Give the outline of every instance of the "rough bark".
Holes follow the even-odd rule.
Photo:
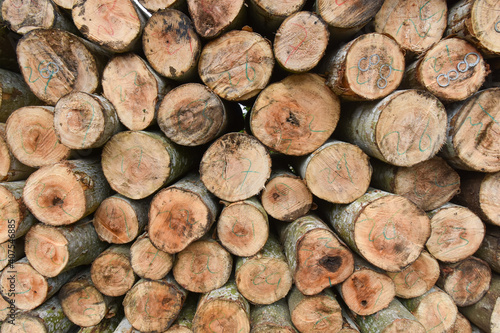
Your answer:
[[[27,166],[19,161],[11,152],[6,140],[7,138],[5,130],[7,126],[3,123],[0,123],[0,182],[11,182],[26,179],[33,171],[34,173],[34,168]]]
[[[190,16],[191,16],[197,33],[202,37],[208,39],[213,39],[230,30],[240,28],[243,24],[246,13],[246,5],[243,0],[209,0],[203,1],[187,0],[188,7]]]
[[[265,333],[269,332],[278,333],[296,333],[297,331],[293,325],[288,306],[285,300],[281,300],[272,304],[255,306],[251,311],[252,333]]]
[[[164,9],[168,8],[180,10],[184,9],[187,5],[185,0],[139,0],[139,3],[143,5],[146,9],[152,12],[155,12]]]
[[[23,79],[22,75],[4,69],[0,69],[0,122],[5,122],[11,113],[21,107],[40,103],[37,97],[33,94],[28,86]],[[9,46],[5,44],[1,44],[6,48]],[[0,32],[3,29],[0,25]],[[1,53],[0,54],[0,60],[2,60]]]
[[[193,320],[196,312],[197,303],[199,298],[196,294],[190,293],[187,298],[180,312],[178,317],[172,325],[165,333],[192,333]]]
[[[486,226],[486,233],[484,237],[483,242],[475,254],[475,256],[487,262],[492,270],[500,274],[500,228],[492,226]]]
[[[18,239],[27,233],[30,228],[36,223],[36,218],[33,216],[24,203],[22,197],[22,193],[25,185],[25,181],[18,181],[14,182],[10,182],[0,183],[0,215],[2,218],[0,221],[0,242],[3,243],[14,239]]]
[[[170,271],[173,266],[174,259],[173,255],[157,249],[151,242],[147,234],[143,234],[131,245],[131,264],[134,271],[138,276],[145,279],[156,280],[163,279]]]

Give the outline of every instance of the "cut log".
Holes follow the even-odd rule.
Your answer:
[[[249,16],[251,18],[252,28],[257,30],[266,35],[270,35],[275,33],[284,20],[301,10],[305,6],[306,0],[296,0],[280,1],[278,2],[270,0],[248,0]],[[301,42],[299,38],[297,42]],[[295,37],[289,36],[293,38]]]
[[[27,179],[23,194],[23,199],[27,207],[39,221],[51,225],[67,225],[75,222],[94,212],[102,201],[109,196],[111,191],[101,169],[99,160],[95,159],[85,160],[81,159],[62,162],[40,168]]]
[[[126,317],[122,319],[122,320],[118,326],[113,333],[141,333],[141,332],[133,328],[133,327]]]
[[[438,279],[440,274],[439,263],[434,257],[424,250],[416,260],[410,265],[399,272],[385,272],[394,282],[396,290],[396,296],[405,299],[413,298],[421,296],[430,290],[434,286]]]
[[[404,54],[396,41],[392,38],[384,34],[374,33],[362,35],[345,45],[329,56],[328,62],[326,70],[328,75],[327,84],[336,94],[347,100],[376,100],[385,97],[394,91],[400,84],[403,77],[405,66],[405,59]]]
[[[500,97],[500,88],[491,88],[479,92],[464,102],[459,102],[449,107],[448,112],[448,128],[447,139],[441,154],[453,167],[464,170],[483,172],[495,172],[500,171],[500,145],[497,139],[500,132],[500,124],[497,119],[500,119],[500,105],[497,104]]]
[[[139,0],[139,3],[143,6],[149,11],[154,12],[164,9],[168,8],[180,10],[184,9],[186,6],[186,1],[184,0]]]
[[[196,312],[197,303],[199,298],[195,293],[190,293],[187,298],[180,312],[178,317],[172,325],[165,333],[192,333],[193,320]]]
[[[174,144],[160,132],[126,131],[117,134],[108,141],[103,150],[101,164],[105,176],[112,188],[119,193],[131,199],[142,199],[152,194],[160,188],[169,184],[187,172],[194,163],[195,156],[185,149]]]
[[[470,323],[460,312],[457,314],[457,318],[454,324],[446,333],[472,333],[472,328]]]
[[[0,182],[11,182],[26,179],[35,169],[25,165],[18,160],[11,152],[6,140],[7,140],[6,131],[5,133],[6,126],[4,123],[0,123]]]
[[[269,215],[278,220],[282,221],[291,222],[300,217],[308,213],[313,204],[313,197],[311,192],[302,179],[291,172],[284,169],[275,169],[272,173],[261,194],[261,201],[264,208]]]
[[[19,238],[14,240],[12,239],[0,244],[0,270],[4,270],[7,266],[11,265],[15,262],[24,257],[25,257],[25,252],[24,250],[25,242],[24,238]],[[0,317],[0,321],[4,321],[1,319]],[[0,315],[1,317],[1,312]]]
[[[193,325],[192,329],[194,333],[209,332],[220,333],[227,332],[250,333],[250,307],[246,299],[238,292],[235,280],[231,280],[222,287],[202,295],[200,298],[195,316],[193,320]]]
[[[164,278],[170,271],[173,266],[174,258],[171,254],[167,253],[156,248],[154,246],[151,242],[147,234],[142,234],[132,245],[130,250],[131,252],[131,264],[134,271],[141,278],[153,280],[159,280]]]
[[[276,333],[296,333],[297,331],[293,325],[288,306],[285,300],[281,300],[272,304],[255,306],[251,311],[252,333],[265,333],[269,332]]]
[[[306,295],[314,295],[319,293],[326,288],[342,282],[348,278],[352,273],[354,268],[354,260],[351,251],[344,245],[324,222],[314,215],[307,215],[296,220],[282,229],[280,233],[281,242],[284,246],[286,258],[293,274],[295,284],[300,291]]]
[[[256,254],[265,246],[269,233],[269,222],[267,214],[260,202],[255,197],[245,200],[228,204],[221,212],[217,222],[217,235],[223,246],[232,254],[242,257],[248,257]]]
[[[149,19],[145,27],[142,39],[143,45],[144,53],[148,61],[155,70],[162,75],[170,79],[177,80],[186,81],[195,77],[201,50],[201,43],[200,39],[196,33],[190,18],[182,12],[172,9],[166,9],[155,12]]]
[[[465,207],[449,203],[427,213],[431,219],[431,235],[426,244],[427,250],[437,259],[443,262],[454,263],[465,259],[475,253],[482,243],[485,233],[485,227],[481,219]]]
[[[123,244],[131,242],[136,239],[138,235],[142,233],[148,222],[148,212],[150,200],[146,199],[138,201],[130,199],[119,194],[116,194],[105,199],[96,211],[94,215],[93,224],[100,239],[110,243],[119,244]]]
[[[110,318],[104,318],[100,323],[93,326],[87,327],[82,327],[77,331],[74,333],[114,333],[121,321],[123,317],[123,314],[119,316],[117,314]],[[131,333],[133,332],[129,332],[127,333]]]
[[[123,304],[125,311],[125,315],[134,328],[142,332],[165,332],[178,316],[185,301],[187,296],[187,291],[180,287],[169,274],[165,279],[153,281],[147,280],[139,280],[127,294],[124,299]]]
[[[199,169],[201,180],[210,192],[214,194],[220,199],[232,202],[244,200],[256,195],[263,189],[265,184],[271,173],[271,158],[266,148],[254,137],[244,133],[228,133],[216,140],[205,152],[202,158]]]
[[[243,24],[246,14],[246,4],[244,4],[244,0],[207,0],[203,1],[191,0],[187,0],[188,7],[190,16],[191,16],[197,33],[203,38],[212,39],[230,30],[240,28]]]
[[[205,235],[211,227],[219,213],[219,207],[215,197],[209,193],[196,174],[189,174],[189,175],[155,195],[151,203],[149,214],[149,221],[148,230],[150,239],[155,247],[165,252],[172,254],[177,253],[186,248],[189,244]]]
[[[11,113],[19,108],[40,103],[37,97],[32,93],[30,89],[24,81],[22,75],[4,69],[0,69],[0,122],[5,122]],[[1,54],[0,52],[0,61],[2,61]],[[7,49],[7,45],[3,44]],[[3,29],[1,26],[0,31]]]
[[[222,98],[233,101],[245,101],[257,95],[260,91],[266,87],[270,79],[274,65],[274,58],[271,43],[260,35],[256,33],[242,30],[233,30],[210,42],[203,49],[199,61],[198,70],[200,77],[204,83]]]
[[[446,0],[429,1],[423,0],[391,0],[384,3],[376,15],[374,21],[374,28],[377,32],[387,34],[394,38],[400,45],[403,50],[410,56],[422,54],[440,40],[447,26],[447,16],[448,12]]]
[[[92,263],[97,256],[107,248],[108,244],[100,241],[89,219],[81,222],[71,226],[55,227],[39,224],[33,226],[25,237],[26,241],[25,251],[30,264],[39,272],[43,275],[49,277],[54,277],[72,268]]]
[[[372,175],[372,170],[368,156],[360,148],[355,145],[335,140],[329,140],[308,156],[297,161],[295,168],[300,176],[305,180],[307,186],[314,195],[319,198],[334,203],[341,203],[345,204],[350,203],[365,194],[370,184],[370,180]]]
[[[36,223],[36,219],[27,208],[22,199],[22,193],[25,185],[25,181],[17,181],[15,182],[10,182],[0,183],[0,215],[2,218],[0,221],[0,242],[3,243],[9,240],[18,239],[27,233],[30,228]]]
[[[343,116],[338,126],[339,132],[339,137],[358,146],[367,154],[392,165],[409,167],[433,157],[440,149],[445,141],[446,131],[446,111],[443,104],[430,93],[416,90],[404,90],[395,92],[378,102],[359,104],[355,109]]]
[[[360,333],[360,329],[358,325],[356,324],[352,318],[352,313],[348,313],[345,309],[346,308],[342,308],[342,312],[341,310],[343,320],[342,327],[342,329],[337,333]]]
[[[454,37],[450,37],[442,40],[436,44],[425,53],[425,55],[407,67],[403,80],[402,87],[418,89],[425,89],[444,102],[451,102],[464,100],[477,92],[484,82],[486,77],[489,73],[489,67],[484,60],[480,52],[471,44],[462,39]]]
[[[440,207],[451,200],[460,190],[460,175],[440,157],[436,156],[428,160],[419,163],[410,167],[402,167],[392,166],[378,160],[372,160],[373,174],[371,180],[372,186],[382,190],[404,196],[426,212]]]
[[[341,308],[334,295],[331,289],[326,289],[317,295],[307,296],[300,292],[297,287],[293,287],[288,295],[288,304],[292,322],[299,332],[304,333],[337,333],[342,329],[343,323]]]
[[[496,272],[500,274],[500,228],[492,226],[486,226],[486,233],[484,237],[483,242],[475,254],[475,256],[487,262],[491,269]]]
[[[125,295],[134,285],[136,281],[136,276],[131,265],[130,258],[130,245],[112,245],[98,256],[92,263],[90,272],[92,281],[94,285],[102,294],[113,297]]]
[[[11,152],[21,163],[31,167],[39,167],[56,163],[68,158],[71,152],[69,148],[61,143],[58,139],[54,129],[54,108],[49,106],[29,106],[18,109],[11,114],[7,121],[5,130],[7,142]]]

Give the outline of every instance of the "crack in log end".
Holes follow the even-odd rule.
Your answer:
[[[333,273],[337,272],[342,265],[343,262],[342,257],[338,256],[332,257],[326,256],[328,257],[324,257],[319,260],[319,265],[323,267],[329,271]]]
[[[363,300],[359,303],[364,307],[366,307],[368,304],[369,303],[365,300]]]
[[[299,127],[300,125],[299,119],[291,112],[289,110],[289,117],[285,121],[295,126]]]
[[[56,197],[53,198],[52,202],[52,206],[56,206],[58,205],[62,206],[64,204],[64,200],[56,196]]]

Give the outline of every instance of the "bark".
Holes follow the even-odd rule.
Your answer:
[[[275,33],[283,22],[286,19],[301,10],[305,6],[306,0],[300,0],[282,1],[278,2],[270,0],[248,0],[249,16],[253,24],[253,28],[266,35],[270,35]]]
[[[238,0],[234,1],[228,0],[210,0],[202,2],[194,0],[187,0],[190,17],[191,15],[196,31],[202,38],[211,39],[215,38],[228,31],[240,28],[243,24],[246,14],[246,5],[243,0]]]
[[[252,333],[265,333],[269,332],[282,333],[293,333],[297,332],[292,323],[288,306],[285,300],[281,300],[272,304],[255,306],[251,311]]]
[[[478,250],[475,254],[475,256],[487,262],[491,269],[497,273],[500,273],[500,228],[492,226],[486,226],[486,233],[482,243]]]
[[[7,266],[11,265],[15,262],[24,257],[25,257],[25,252],[24,250],[25,242],[24,238],[19,238],[15,240],[10,239],[5,242],[0,244],[0,271],[5,269]],[[4,321],[1,318],[0,321]]]
[[[7,139],[5,130],[6,126],[4,123],[0,123],[0,182],[11,182],[26,179],[34,170],[34,169],[21,163],[11,152],[6,140]]]
[[[196,313],[196,308],[199,297],[192,293],[190,293],[187,298],[180,312],[178,317],[172,325],[165,333],[192,333],[193,320]]]
[[[5,122],[11,113],[21,107],[41,103],[32,92],[23,79],[22,75],[4,69],[0,69],[0,122]],[[3,47],[7,48],[9,44],[5,43]],[[4,29],[0,26],[0,32]],[[2,59],[0,52],[0,60]]]
[[[18,181],[14,182],[10,182],[0,183],[0,215],[2,218],[0,225],[0,242],[3,243],[17,239],[25,235],[36,222],[35,218],[28,209],[24,203],[22,197],[22,193],[25,185],[25,181]]]
[[[174,259],[173,255],[157,249],[151,242],[147,234],[143,234],[131,245],[131,264],[134,271],[138,276],[145,279],[156,280],[163,279],[170,271],[173,266]]]

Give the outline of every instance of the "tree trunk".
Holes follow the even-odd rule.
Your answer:
[[[19,180],[23,180],[27,178],[34,170],[34,169],[21,163],[11,152],[7,144],[7,138],[5,130],[7,126],[3,123],[0,123],[0,182],[11,182]]]
[[[110,195],[110,189],[101,169],[100,161],[96,159],[83,160],[83,159],[62,162],[40,168],[27,179],[23,194],[23,200],[28,208],[39,221],[51,225],[68,225],[80,220],[95,211],[101,202]]]
[[[0,225],[0,242],[2,243],[19,238],[26,234],[36,221],[35,217],[31,213],[24,204],[22,197],[25,181],[18,181],[14,182],[10,182],[0,183],[0,215],[2,218]]]
[[[24,257],[25,257],[25,253],[24,249],[25,245],[25,241],[24,238],[20,238],[16,239],[10,239],[5,242],[0,244],[0,271],[4,270],[7,266],[11,265],[15,262]],[[1,318],[0,321],[4,321]]]
[[[356,106],[342,118],[338,126],[340,138],[357,145],[367,154],[392,165],[408,167],[432,158],[440,149],[445,141],[446,131],[446,111],[442,103],[430,93],[414,90],[404,90],[395,92],[380,101],[361,104]]]
[[[125,315],[134,328],[142,332],[165,332],[178,316],[185,301],[187,296],[187,292],[175,282],[175,281],[169,274],[165,279],[153,281],[143,279],[137,282],[125,297],[123,304],[125,311]]]
[[[123,244],[131,242],[136,239],[138,235],[142,233],[148,222],[148,213],[150,200],[144,199],[139,201],[130,199],[119,194],[116,194],[105,199],[96,211],[94,215],[93,224],[100,239],[112,244]]]
[[[346,242],[349,247],[375,266],[390,272],[398,272],[416,260],[419,256],[431,232],[430,221],[424,212],[410,201],[401,196],[378,190],[370,189],[367,193],[349,205],[335,205],[327,212],[329,221],[339,236]]]
[[[203,49],[200,58],[198,68],[200,77],[204,83],[218,95],[226,100],[237,101],[245,101],[257,95],[260,91],[266,87],[269,82],[274,64],[274,58],[271,43],[260,35],[256,33],[242,30],[233,30],[210,42]],[[241,0],[236,3],[242,3]]]
[[[202,38],[209,39],[213,39],[230,30],[237,29],[242,26],[246,16],[246,5],[243,0],[211,0],[205,1],[187,0],[190,17],[191,15],[196,31]]]
[[[475,254],[475,256],[487,262],[492,270],[500,274],[500,228],[493,226],[486,226],[486,233],[482,243],[478,250]]]
[[[127,131],[119,133],[112,137],[104,147],[101,162],[104,174],[113,189],[119,193],[132,199],[142,199],[152,194],[160,188],[169,184],[187,172],[194,163],[195,156],[188,150],[174,144],[161,133],[157,132],[131,131]]]
[[[189,244],[205,235],[211,227],[219,213],[219,207],[215,197],[209,193],[196,174],[189,174],[189,175],[172,185],[156,194],[151,203],[149,214],[149,224],[148,228],[149,238],[155,247],[165,252],[172,254],[177,253],[185,249]]]
[[[87,327],[82,327],[76,332],[74,333],[114,333],[121,321],[123,317],[123,313],[122,315],[114,315],[113,317],[109,318],[105,318],[99,323],[93,326]]]
[[[427,250],[437,259],[443,262],[454,263],[463,260],[472,255],[478,250],[483,240],[485,233],[485,226],[479,217],[478,217],[467,208],[453,204],[445,204],[445,205],[429,212],[428,214],[431,219],[431,234],[426,244]]]
[[[356,101],[377,100],[387,96],[395,90],[400,84],[403,77],[405,65],[405,57],[400,47],[396,41],[387,35],[376,33],[372,33],[362,35],[341,47],[332,55],[328,56],[327,61],[327,72],[328,76],[327,85],[338,95],[347,100]]]
[[[281,230],[281,242],[284,246],[286,258],[293,274],[295,284],[300,291],[306,295],[314,295],[319,293],[326,288],[342,282],[348,278],[352,273],[354,268],[354,261],[352,253],[344,244],[339,241],[337,237],[325,223],[314,215],[307,215],[296,220]]]
[[[451,165],[455,168],[465,170],[491,173],[500,171],[500,144],[497,139],[500,124],[497,119],[500,119],[500,107],[497,102],[500,97],[500,88],[492,88],[480,91],[466,101],[456,103],[449,107],[448,112],[448,128],[447,139],[441,154],[447,161]]]
[[[190,293],[187,298],[180,312],[178,317],[172,325],[165,333],[192,333],[193,320],[196,313],[197,302],[199,297],[192,293]]]
[[[472,328],[470,323],[460,312],[457,314],[457,318],[454,324],[450,329],[445,332],[447,333],[472,333]]]
[[[11,113],[19,108],[40,103],[37,97],[33,94],[21,75],[4,69],[0,69],[0,122],[5,122]],[[7,48],[7,45],[1,44],[6,48]],[[1,26],[0,30],[2,30]]]
[[[440,207],[449,201],[459,192],[460,186],[460,179],[459,174],[440,157],[436,156],[428,160],[419,163],[410,167],[401,167],[393,166],[377,160],[370,160],[373,169],[372,182],[372,186],[382,190],[403,196],[410,200],[424,211],[429,211]]]
[[[256,254],[265,246],[269,233],[269,221],[267,213],[263,206],[255,196],[246,200],[232,203],[228,203],[219,216],[217,223],[217,235],[223,246],[232,254],[242,257],[248,257]]]
[[[280,300],[272,304],[264,305],[259,305],[252,308],[251,315],[252,328],[251,333],[265,333],[269,332],[278,333],[296,333],[297,331],[292,323],[288,306],[285,300]]]
[[[324,144],[336,128],[340,113],[340,105],[338,97],[325,85],[323,78],[316,74],[308,73],[292,75],[279,82],[269,85],[258,97],[253,105],[250,117],[250,129],[254,136],[271,149],[287,155],[299,156],[309,154]]]
[[[282,1],[278,2],[270,0],[248,0],[249,16],[253,24],[252,28],[269,37],[276,32],[284,20],[301,10],[305,6],[306,0],[294,0],[283,2]],[[301,39],[296,42],[300,43]],[[324,23],[320,24],[324,26]],[[295,37],[290,36],[291,38]]]
[[[39,272],[43,275],[49,277],[54,277],[75,267],[91,264],[97,256],[107,248],[109,244],[100,241],[92,225],[90,220],[83,220],[80,222],[71,226],[56,227],[39,224],[33,226],[25,237],[26,241],[25,251],[30,264]]]
[[[153,280],[159,280],[164,278],[170,271],[173,266],[174,259],[173,255],[157,249],[151,242],[147,234],[143,234],[133,243],[130,250],[131,252],[131,264],[134,271],[141,278]]]
[[[334,203],[341,203],[345,204],[350,203],[365,194],[370,184],[370,180],[372,175],[372,169],[369,161],[369,157],[357,146],[347,143],[335,140],[329,140],[324,144],[308,156],[298,160],[295,166],[298,173],[305,181],[312,194],[321,199]]]

